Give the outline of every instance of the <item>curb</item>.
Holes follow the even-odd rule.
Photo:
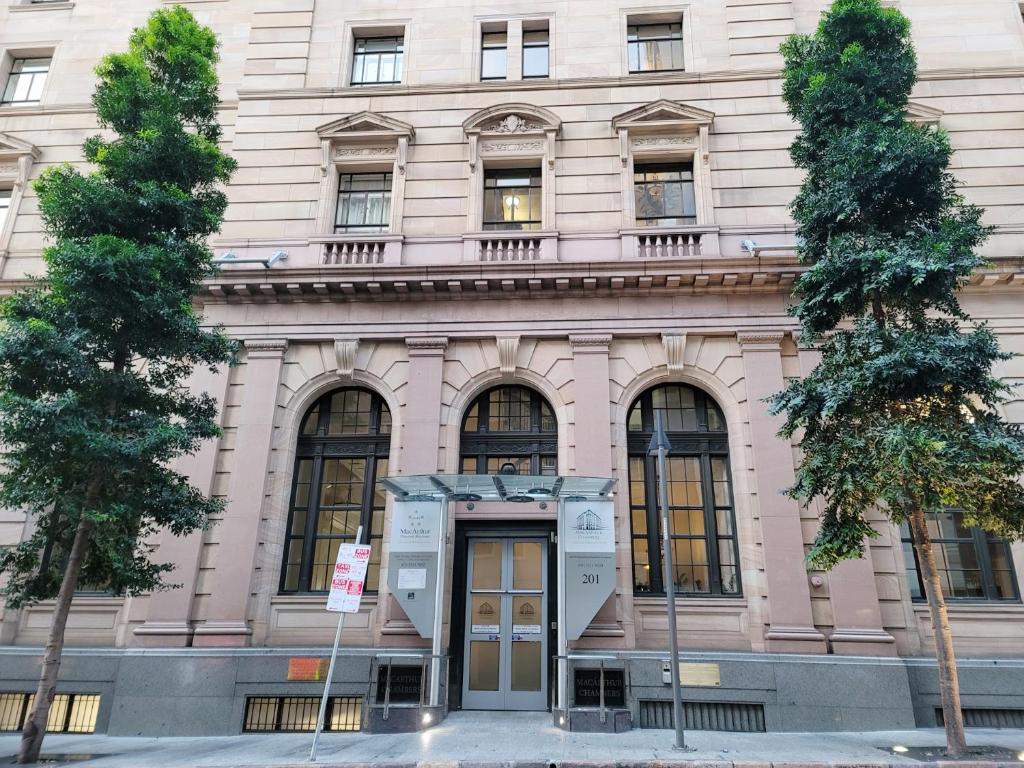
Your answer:
[[[359,762],[327,762],[266,765],[238,765],[233,768],[907,768],[912,765],[924,768],[1021,768],[1021,762],[997,761],[953,761],[949,760],[923,761],[911,759],[897,762],[879,761],[855,761],[801,762],[791,761],[771,762],[707,760],[697,758],[692,760],[603,761],[599,760],[535,761],[495,761],[491,762],[461,761]]]

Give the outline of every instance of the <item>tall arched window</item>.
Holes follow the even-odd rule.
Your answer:
[[[671,445],[667,463],[670,530],[677,592],[692,595],[740,595],[741,589],[726,426],[721,410],[706,393],[684,384],[667,384],[645,391],[633,404],[628,415],[628,443],[634,586],[636,593],[664,593],[664,585],[656,458],[648,456],[648,448],[654,428],[655,412],[661,411]]]
[[[460,442],[461,472],[465,474],[498,474],[505,465],[511,464],[516,470],[516,474],[545,475],[557,475],[557,423],[550,405],[537,393],[525,387],[514,385],[502,385],[488,390],[475,399],[464,417]]]
[[[364,526],[364,541],[373,545],[366,585],[368,592],[378,589],[385,492],[378,480],[387,475],[392,415],[383,400],[376,394],[361,388],[345,388],[328,393],[319,398],[304,416],[298,440],[280,590],[287,593],[327,591],[340,544],[354,542],[358,527]]]

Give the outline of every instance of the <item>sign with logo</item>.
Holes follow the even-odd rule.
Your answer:
[[[422,638],[432,638],[436,598],[436,582],[438,551],[443,525],[441,500],[397,501],[393,505],[390,533],[387,583],[390,591],[407,615]]]
[[[320,681],[326,678],[329,660],[325,658],[310,658],[292,657],[288,661],[287,681]]]
[[[371,551],[370,545],[343,544],[340,545],[331,583],[331,587],[327,602],[327,610],[346,613],[358,613]]]
[[[578,639],[615,588],[614,502],[600,500],[596,501],[565,501],[562,506],[563,515],[562,538],[565,586],[565,606],[566,636],[569,641]]]

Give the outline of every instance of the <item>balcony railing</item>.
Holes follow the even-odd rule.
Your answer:
[[[655,230],[631,230],[622,232],[623,258],[664,259],[669,260],[720,256],[717,228],[703,227],[686,227],[686,228]]]
[[[507,232],[509,233],[491,233],[468,235],[464,236],[464,260],[480,262],[525,262],[557,259],[557,233],[535,233]]]
[[[324,238],[321,264],[334,266],[341,265],[396,265],[401,263],[402,236],[398,235],[375,235],[353,236],[348,235]]]

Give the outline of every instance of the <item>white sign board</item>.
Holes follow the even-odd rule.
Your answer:
[[[407,615],[421,637],[429,638],[433,636],[436,599],[438,551],[444,525],[442,517],[442,500],[409,501],[397,500],[393,503],[390,533],[387,585],[390,591]]]
[[[371,549],[370,545],[342,544],[339,548],[327,603],[327,610],[346,613],[358,613],[361,598],[364,588],[367,569],[370,558]]]
[[[615,557],[614,504],[609,500],[567,501],[562,504],[563,521],[561,541],[563,564],[566,636],[569,641],[580,637],[598,611],[612,593],[615,585]]]

